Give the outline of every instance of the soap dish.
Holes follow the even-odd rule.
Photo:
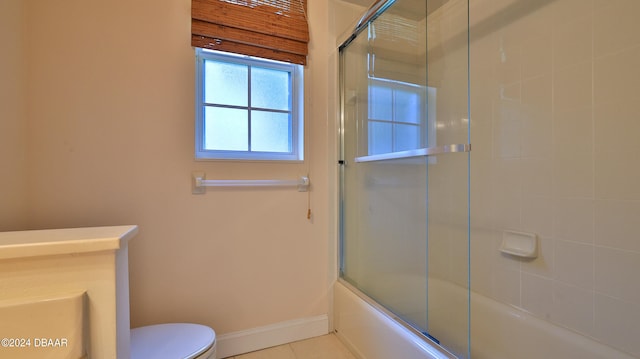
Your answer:
[[[506,230],[503,233],[503,239],[499,250],[504,253],[519,257],[532,259],[537,257],[537,236],[533,233],[521,232]]]

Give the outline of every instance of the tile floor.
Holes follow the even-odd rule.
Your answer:
[[[227,359],[356,359],[334,334],[329,334],[322,336],[313,338],[262,350],[229,358]]]

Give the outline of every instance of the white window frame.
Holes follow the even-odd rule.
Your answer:
[[[299,65],[240,55],[196,48],[196,85],[195,116],[195,160],[235,160],[258,161],[275,161],[300,162],[304,160],[304,124],[303,67]],[[248,66],[272,69],[289,72],[291,81],[291,152],[287,153],[279,152],[245,151],[211,150],[204,148],[204,108],[209,105],[204,102],[204,68],[206,60],[211,60]],[[251,108],[249,103],[248,112]]]

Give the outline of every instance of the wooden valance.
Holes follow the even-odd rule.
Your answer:
[[[192,46],[202,48],[235,53],[293,63],[306,65],[307,47],[309,36],[306,13],[306,0],[192,0]]]

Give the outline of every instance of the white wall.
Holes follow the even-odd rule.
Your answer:
[[[334,237],[330,230],[333,217],[327,172],[334,152],[328,141],[334,116],[328,111],[330,34],[327,1],[309,1],[309,17],[311,37],[309,63],[305,69],[306,131],[307,135],[306,160],[304,164],[216,162],[194,162],[194,52],[190,44],[190,0],[95,0],[25,1],[27,34],[24,43],[28,60],[29,149],[30,228],[40,228],[124,224],[139,224],[140,232],[130,245],[131,311],[133,326],[172,321],[198,322],[212,326],[219,335],[289,320],[329,313],[329,287],[334,275]],[[191,171],[204,171],[209,179],[247,179],[290,178],[309,173],[312,185],[310,195],[287,189],[211,189],[204,195],[191,195]],[[309,202],[313,213],[309,221],[306,216]]]
[[[0,1],[0,42],[1,46],[0,65],[0,231],[24,229],[26,225],[27,213],[26,171],[27,131],[24,106],[25,74],[23,45],[23,1],[19,0]]]

